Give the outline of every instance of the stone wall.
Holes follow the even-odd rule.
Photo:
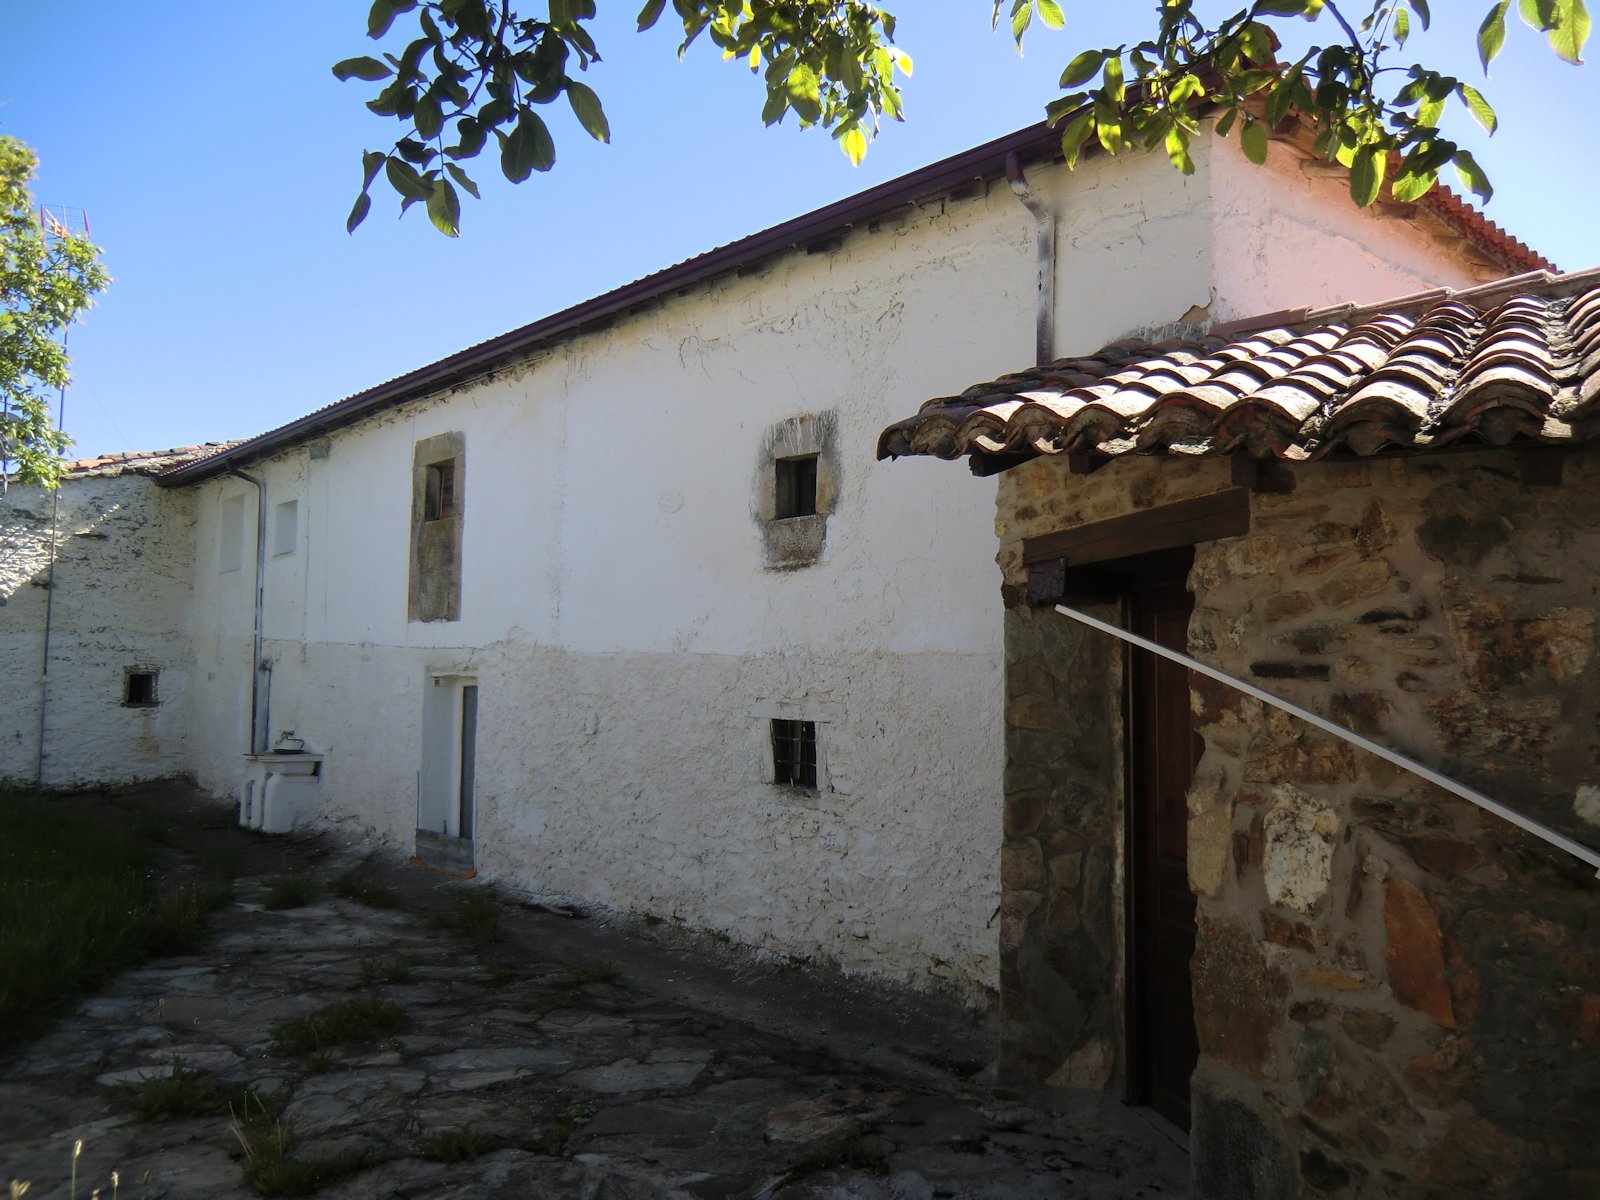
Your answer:
[[[162,491],[147,476],[126,472],[69,477],[60,485],[51,622],[50,665],[42,761],[40,754],[41,677],[52,514],[52,494],[36,487],[13,485],[0,506],[0,782],[33,783],[39,773],[45,786],[69,788],[158,777],[183,770],[190,586],[193,567],[193,497],[187,493]],[[126,673],[131,669],[155,674],[156,704],[126,705]]]
[[[1600,887],[1580,863],[1421,779],[1225,687],[1198,680],[1192,698],[1205,749],[1190,796],[1189,875],[1199,899],[1199,942],[1192,968],[1201,1060],[1193,1085],[1195,1178],[1202,1197],[1589,1195],[1600,1185],[1600,1152],[1592,1133],[1600,1089],[1600,939],[1595,937]],[[1600,842],[1600,669],[1593,654],[1600,555],[1600,454],[1570,451],[1560,486],[1528,486],[1514,451],[1485,449],[1453,455],[1272,468],[1267,489],[1253,495],[1250,534],[1197,547],[1190,646],[1196,657],[1339,721],[1590,845]],[[1072,789],[1091,787],[1107,764],[1067,765],[1041,788],[1031,729],[1113,743],[1094,714],[1116,713],[1120,684],[1079,634],[1045,633],[1053,613],[1014,607],[1008,627],[1007,925],[1002,965],[1004,1035],[1013,1065],[1038,1078],[1103,1061],[1117,1040],[1082,1011],[1118,1011],[1119,977],[1100,956],[1065,945],[1035,913],[1045,905],[1030,847],[1085,808],[1107,814],[1121,778],[1088,805]],[[1087,478],[1042,459],[1001,477],[1000,560],[1012,598],[1023,581],[1022,537],[1229,487],[1225,461],[1123,460]],[[1038,1033],[1054,972],[1076,1000],[1051,1034]]]

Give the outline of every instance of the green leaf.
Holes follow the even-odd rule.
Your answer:
[[[368,37],[375,39],[383,37],[388,31],[394,19],[399,13],[411,11],[416,8],[416,0],[375,0],[369,11],[368,22]]]
[[[1381,189],[1387,165],[1387,152],[1382,146],[1367,144],[1358,148],[1352,164],[1350,180],[1350,195],[1359,207],[1366,207],[1373,203]]]
[[[637,22],[638,31],[642,32],[654,26],[665,8],[666,0],[646,0],[646,2],[638,15]]]
[[[1091,126],[1095,119],[1095,114],[1092,108],[1082,112],[1068,124],[1063,132],[1061,144],[1064,159],[1069,170],[1075,167],[1085,143],[1091,134]]]
[[[1431,27],[1431,12],[1427,0],[1408,0],[1409,5],[1419,18],[1425,31]]]
[[[1395,10],[1392,31],[1397,45],[1403,46],[1409,35],[1409,14],[1404,8]]]
[[[1253,164],[1260,165],[1265,163],[1268,153],[1268,140],[1266,126],[1247,118],[1240,135],[1240,143],[1244,154]]]
[[[1061,7],[1057,0],[1036,0],[1039,17],[1048,28],[1059,30],[1065,26],[1065,16]]]
[[[1165,133],[1165,145],[1170,161],[1184,176],[1195,173],[1195,166],[1189,153],[1188,145],[1189,139],[1182,129],[1175,125]]]
[[[1519,0],[1519,13],[1525,23],[1538,30],[1547,31],[1553,28],[1559,21],[1557,6],[1557,0]]]
[[[1114,53],[1106,59],[1103,77],[1104,81],[1103,92],[1107,99],[1116,104],[1120,104],[1126,96],[1123,67],[1120,55]]]
[[[1033,10],[1030,0],[1020,0],[1014,6],[1011,23],[1012,33],[1019,47],[1022,43],[1023,37],[1032,20]]]
[[[435,183],[427,202],[427,212],[434,226],[448,237],[459,237],[460,201],[454,188],[448,181],[440,180]]]
[[[378,172],[383,166],[387,156],[382,152],[363,152],[362,158],[363,170],[362,190],[367,190],[375,179]]]
[[[578,120],[594,139],[603,143],[609,143],[610,137],[609,125],[597,94],[586,85],[575,80],[569,80],[566,85],[567,97]]]
[[[1107,50],[1085,50],[1072,59],[1060,77],[1059,86],[1064,89],[1077,87],[1091,79],[1098,73],[1107,56]]]
[[[419,98],[414,109],[413,118],[417,133],[425,140],[431,140],[439,134],[443,124],[443,115],[441,107],[435,95],[430,91]]]
[[[815,124],[821,119],[820,80],[814,69],[806,63],[799,63],[790,71],[785,81],[785,90],[789,106],[799,115],[804,124]]]
[[[1427,193],[1437,183],[1437,172],[1432,170],[1417,171],[1405,169],[1396,179],[1392,187],[1392,195],[1397,200],[1405,202],[1414,202]]]
[[[1470,153],[1465,150],[1457,150],[1453,157],[1454,167],[1463,185],[1483,202],[1487,203],[1493,195],[1493,189],[1486,175]]]
[[[371,205],[371,199],[369,194],[363,191],[356,200],[348,216],[346,225],[347,233],[352,233],[362,222],[369,213]]]
[[[353,78],[371,81],[387,78],[393,72],[388,65],[370,56],[360,56],[342,60],[332,66],[332,73],[343,82]]]
[[[444,167],[454,180],[475,199],[481,199],[480,192],[474,181],[467,175],[465,171],[454,163],[447,162]]]
[[[1575,64],[1582,64],[1582,53],[1590,32],[1591,22],[1584,0],[1559,0],[1558,7],[1559,25],[1549,31],[1548,38],[1557,55],[1566,61]]]
[[[1486,75],[1490,63],[1499,53],[1505,41],[1505,19],[1510,0],[1498,0],[1485,17],[1478,30],[1477,39],[1480,60]]]
[[[839,135],[839,140],[841,148],[853,165],[859,166],[867,151],[867,139],[863,130],[858,126],[852,126]]]
[[[1498,129],[1498,119],[1494,110],[1478,90],[1466,83],[1458,83],[1456,91],[1474,117],[1486,131],[1492,134]]]
[[[397,157],[389,156],[385,163],[385,173],[390,184],[402,197],[413,200],[426,200],[431,195],[432,189],[428,181],[421,176],[414,167]]]
[[[1285,16],[1295,16],[1308,15],[1308,10],[1315,6],[1307,4],[1304,0],[1261,0],[1256,5],[1254,11],[1258,14]]]
[[[508,180],[514,183],[525,182],[532,170],[548,171],[553,164],[555,157],[553,142],[543,121],[536,113],[523,109],[512,132],[505,136],[502,146],[502,172]]]

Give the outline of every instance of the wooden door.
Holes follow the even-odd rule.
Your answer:
[[[1187,797],[1198,755],[1191,725],[1188,669],[1148,652],[1131,648],[1129,668],[1129,799],[1130,1067],[1135,1096],[1186,1130],[1189,1125],[1189,1082],[1198,1057],[1189,967],[1196,943],[1196,900],[1189,885],[1187,865]],[[1131,630],[1168,647],[1185,652],[1193,598],[1186,589],[1185,571],[1169,569],[1128,585]]]

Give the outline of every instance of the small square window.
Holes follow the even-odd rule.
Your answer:
[[[125,672],[124,696],[123,705],[130,707],[149,707],[158,705],[157,689],[158,671],[147,669],[130,669]]]
[[[802,720],[772,719],[771,728],[775,783],[814,790],[817,786],[817,751],[815,722]]]
[[[776,460],[776,490],[774,516],[779,519],[816,515],[818,455]]]
[[[424,520],[431,521],[454,516],[456,512],[456,462],[452,459],[429,465],[425,469]]]

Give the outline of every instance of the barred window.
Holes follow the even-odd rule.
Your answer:
[[[775,783],[809,789],[817,788],[817,751],[815,722],[802,720],[772,719],[771,730]]]

